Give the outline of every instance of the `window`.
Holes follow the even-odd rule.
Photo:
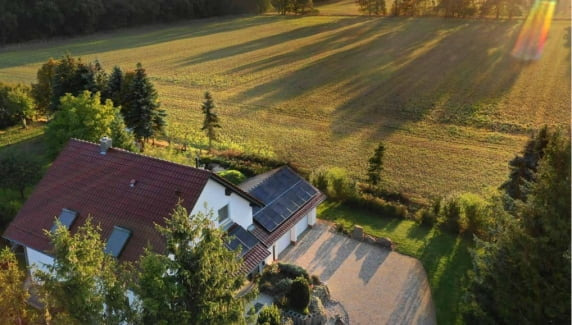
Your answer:
[[[114,226],[113,230],[108,240],[105,248],[105,252],[115,257],[119,256],[123,250],[128,240],[131,236],[131,231],[128,229],[116,226]]]
[[[221,224],[225,222],[229,217],[229,211],[228,204],[218,210],[218,220],[219,224]]]
[[[63,208],[58,218],[61,224],[69,230],[77,217],[78,213],[75,211],[64,208]],[[56,224],[55,222],[50,231],[53,233],[56,229]]]

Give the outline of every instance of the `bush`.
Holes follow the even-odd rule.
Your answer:
[[[357,193],[355,181],[349,177],[344,169],[333,167],[335,168],[320,168],[311,173],[310,180],[314,185],[327,195],[331,200],[338,201],[344,201],[355,197]]]
[[[305,269],[299,266],[291,264],[279,263],[279,271],[285,276],[293,280],[299,277],[304,277],[308,282],[310,279],[309,275]]]
[[[218,175],[232,183],[236,185],[240,184],[246,180],[246,176],[244,174],[237,170],[224,170],[226,171],[219,172]]]
[[[277,306],[275,305],[269,305],[271,306],[266,306],[262,308],[258,316],[257,323],[257,324],[262,325],[280,325],[281,323],[281,313]]]
[[[309,304],[310,300],[310,290],[308,282],[305,277],[297,277],[293,282],[290,290],[287,296],[288,301],[288,305],[294,310],[303,314]]]
[[[401,204],[388,202],[380,198],[378,198],[368,194],[364,194],[357,197],[355,197],[347,201],[347,205],[368,210],[372,212],[381,214],[384,217],[406,218],[408,213],[407,208]]]
[[[277,282],[275,286],[274,287],[274,294],[279,297],[285,295],[289,292],[293,282],[293,280],[289,278],[284,278]]]
[[[314,285],[321,285],[322,283],[318,275],[314,274],[312,275],[311,276],[311,283]]]

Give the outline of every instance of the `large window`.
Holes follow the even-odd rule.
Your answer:
[[[218,210],[218,220],[219,224],[225,223],[229,217],[229,209],[228,204]]]

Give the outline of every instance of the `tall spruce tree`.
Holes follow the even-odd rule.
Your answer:
[[[111,99],[113,103],[116,107],[123,105],[121,98],[121,91],[123,84],[123,80],[124,78],[122,70],[117,66],[115,66],[111,74],[108,79],[107,85],[106,85],[104,93],[102,93],[102,97],[104,97],[107,99]]]
[[[212,148],[212,142],[218,139],[216,128],[221,128],[218,116],[214,111],[215,105],[211,94],[207,91],[204,96],[205,100],[202,105],[201,108],[204,115],[204,121],[201,130],[205,131],[209,141],[208,147],[210,152]]]
[[[509,174],[509,178],[505,183],[501,185],[501,189],[505,190],[510,197],[516,200],[526,201],[526,197],[529,191],[529,184],[533,179],[537,169],[539,161],[543,158],[545,149],[548,143],[548,140],[551,135],[546,125],[538,131],[539,132],[529,141],[528,141],[522,154],[517,156],[509,162],[509,166],[510,170]]]
[[[374,153],[370,159],[369,158],[368,164],[369,164],[367,173],[368,179],[368,183],[374,186],[376,186],[380,183],[381,179],[381,174],[383,167],[383,158],[385,150],[384,143],[380,142],[374,151]]]
[[[129,86],[125,101],[124,113],[125,121],[128,127],[132,129],[135,137],[142,145],[142,149],[144,149],[144,143],[150,138],[165,130],[166,123],[165,119],[167,115],[165,111],[160,109],[160,105],[157,99],[158,95],[153,85],[147,76],[145,69],[138,63],[134,76]]]
[[[570,272],[571,260],[570,242],[571,238],[570,139],[559,132],[555,132],[550,137],[526,202],[517,208],[516,217],[506,214],[498,214],[495,226],[490,232],[491,241],[476,240],[476,247],[473,254],[474,272],[468,293],[467,308],[464,314],[466,322],[477,324],[570,324],[571,302],[570,292],[571,288]]]
[[[236,297],[237,292],[245,279],[240,271],[242,262],[238,251],[231,251],[226,246],[226,237],[223,231],[214,227],[212,213],[208,215],[199,213],[190,217],[186,209],[179,204],[175,208],[171,217],[165,219],[166,227],[157,227],[158,231],[166,238],[166,250],[162,255],[146,250],[140,261],[139,284],[136,291],[142,303],[143,314],[143,322],[151,324],[244,324],[244,305],[246,297]]]

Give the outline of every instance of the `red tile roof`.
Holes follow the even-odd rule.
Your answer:
[[[270,255],[270,252],[260,243],[258,243],[246,253],[243,257],[244,263],[241,271],[246,274],[250,273],[256,267]]]
[[[132,234],[119,260],[136,260],[146,245],[151,244],[156,251],[164,250],[164,242],[154,227],[155,223],[164,225],[164,219],[170,215],[180,196],[184,205],[190,212],[209,178],[214,178],[211,172],[182,165],[113,148],[104,155],[99,154],[99,145],[83,141],[72,139],[56,159],[3,236],[8,239],[40,251],[49,253],[50,245],[42,230],[52,228],[55,217],[65,208],[80,212],[71,229],[73,231],[83,224],[88,215],[92,216],[95,223],[101,226],[103,240],[107,240],[115,225],[132,230]],[[137,180],[134,187],[129,186],[132,179]]]

